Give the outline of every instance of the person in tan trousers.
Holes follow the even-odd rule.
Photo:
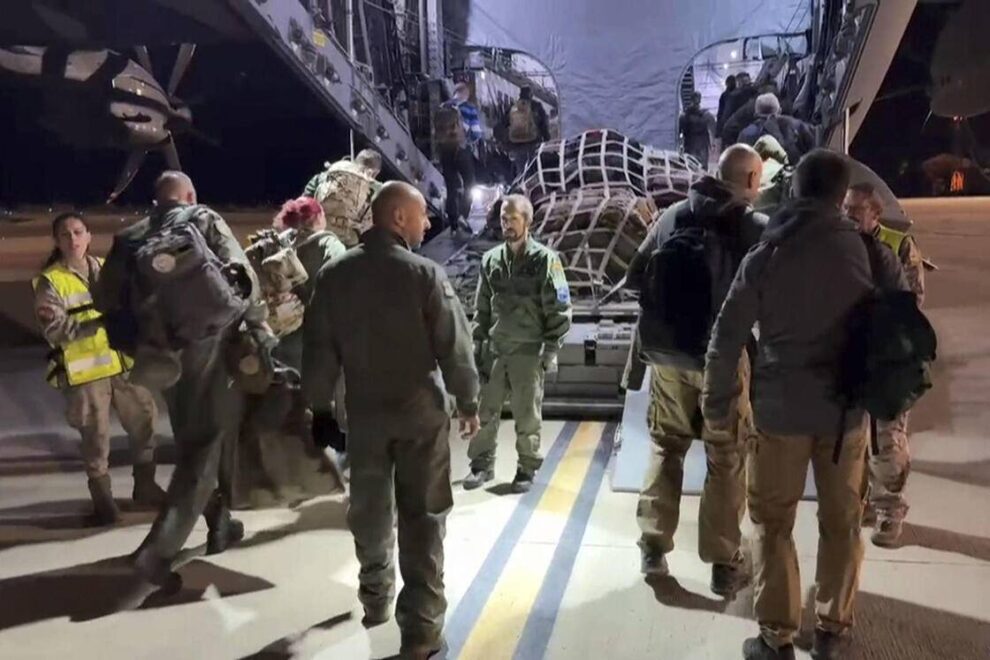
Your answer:
[[[752,399],[756,433],[748,449],[748,507],[755,530],[754,557],[755,608],[761,635],[745,641],[742,653],[747,660],[770,660],[794,658],[793,640],[800,626],[802,601],[798,562],[792,532],[810,461],[818,493],[819,541],[815,604],[817,622],[812,655],[817,660],[842,658],[845,634],[853,623],[853,609],[864,549],[859,530],[863,505],[867,422],[864,410],[843,408],[835,389],[849,315],[875,288],[907,290],[907,282],[893,254],[868,237],[861,237],[856,224],[843,216],[840,207],[849,184],[850,167],[844,155],[817,149],[804,157],[794,173],[795,198],[773,216],[760,243],[744,260],[717,319],[708,348],[702,405],[705,418],[713,428],[728,428],[733,422],[732,402],[738,393],[737,362],[755,324],[759,326],[759,340],[753,363]],[[874,252],[882,272],[872,272],[869,253]]]
[[[740,524],[744,513],[743,446],[751,425],[746,387],[748,362],[745,356],[740,356],[740,395],[734,398],[731,428],[713,429],[703,419],[699,403],[703,381],[704,355],[707,335],[698,337],[697,348],[687,353],[682,347],[661,353],[653,351],[654,338],[659,336],[643,313],[638,330],[652,364],[651,393],[647,420],[651,439],[651,455],[637,507],[637,519],[641,532],[641,571],[648,576],[664,576],[668,571],[665,555],[672,551],[679,518],[685,456],[695,438],[704,441],[707,460],[706,477],[699,512],[699,553],[702,560],[712,564],[711,590],[720,596],[731,596],[748,581],[740,548]],[[665,243],[684,230],[702,228],[712,236],[706,247],[706,259],[719,295],[711,297],[710,319],[714,318],[745,254],[760,239],[768,218],[750,207],[759,191],[763,163],[757,153],[747,145],[736,145],[723,152],[719,162],[719,178],[707,176],[692,186],[687,199],[667,209],[656,221],[630,264],[626,285],[644,292],[648,264]],[[670,286],[683,286],[682,282],[671,282]]]
[[[110,348],[100,312],[93,309],[91,287],[99,279],[103,261],[89,253],[91,234],[83,217],[70,211],[53,219],[52,232],[55,246],[40,275],[33,281],[35,314],[45,340],[53,347],[47,377],[50,384],[63,392],[66,400],[66,421],[81,435],[81,450],[94,510],[92,522],[98,525],[112,525],[120,519],[120,511],[112,493],[109,469],[111,410],[115,410],[130,439],[134,475],[133,500],[138,505],[158,506],[165,494],[155,481],[155,441],[154,428],[157,412],[153,396],[148,390],[128,381],[129,357]]]

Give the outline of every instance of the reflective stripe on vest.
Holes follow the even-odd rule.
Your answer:
[[[904,241],[908,235],[889,228],[883,225],[879,225],[876,234],[877,239],[889,246],[899,258],[900,252]]]
[[[120,374],[131,366],[131,360],[111,348],[105,329],[99,326],[95,334],[77,339],[58,346],[50,362],[47,380],[53,387],[59,387],[61,373],[70,386],[80,385]],[[92,307],[92,296],[87,283],[77,274],[58,262],[40,275],[47,279],[66,306],[66,312],[80,323],[101,318],[101,314]]]

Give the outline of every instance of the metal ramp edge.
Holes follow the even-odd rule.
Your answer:
[[[373,144],[388,165],[405,181],[417,187],[435,210],[442,209],[445,188],[442,176],[428,156],[419,150],[408,128],[384,102],[371,83],[352,62],[349,56],[332,37],[315,26],[313,19],[298,0],[228,0],[229,4],[258,36],[273,48],[290,67],[350,128]]]

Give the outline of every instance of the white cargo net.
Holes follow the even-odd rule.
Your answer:
[[[595,129],[570,139],[544,143],[513,186],[513,192],[525,193],[534,204],[534,235],[561,255],[574,302],[596,308],[603,303],[628,301],[632,296],[620,287],[631,260],[659,211],[686,197],[689,187],[706,173],[692,157],[643,145],[615,131]]]

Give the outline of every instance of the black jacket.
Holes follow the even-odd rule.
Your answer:
[[[705,418],[719,424],[728,418],[730,401],[738,394],[736,370],[741,351],[746,344],[755,323],[758,327],[758,347],[753,366],[752,400],[757,427],[768,434],[837,437],[842,413],[837,390],[838,369],[851,312],[873,290],[875,281],[890,289],[907,289],[907,282],[893,253],[883,249],[883,270],[874,277],[866,248],[855,223],[844,217],[836,207],[804,198],[787,203],[771,220],[761,242],[745,257],[714,326],[708,350],[702,406]],[[853,410],[846,413],[846,430],[863,422],[863,411]]]
[[[712,177],[704,177],[690,188],[687,199],[666,209],[652,226],[629,265],[626,281],[626,287],[639,291],[650,258],[673,233],[686,218],[690,217],[691,222],[700,224],[713,223],[723,228],[727,239],[733,246],[739,262],[750,248],[759,241],[768,220],[767,216],[752,211],[746,202],[737,197],[725,183]],[[686,207],[691,211],[689,215],[681,211]]]

